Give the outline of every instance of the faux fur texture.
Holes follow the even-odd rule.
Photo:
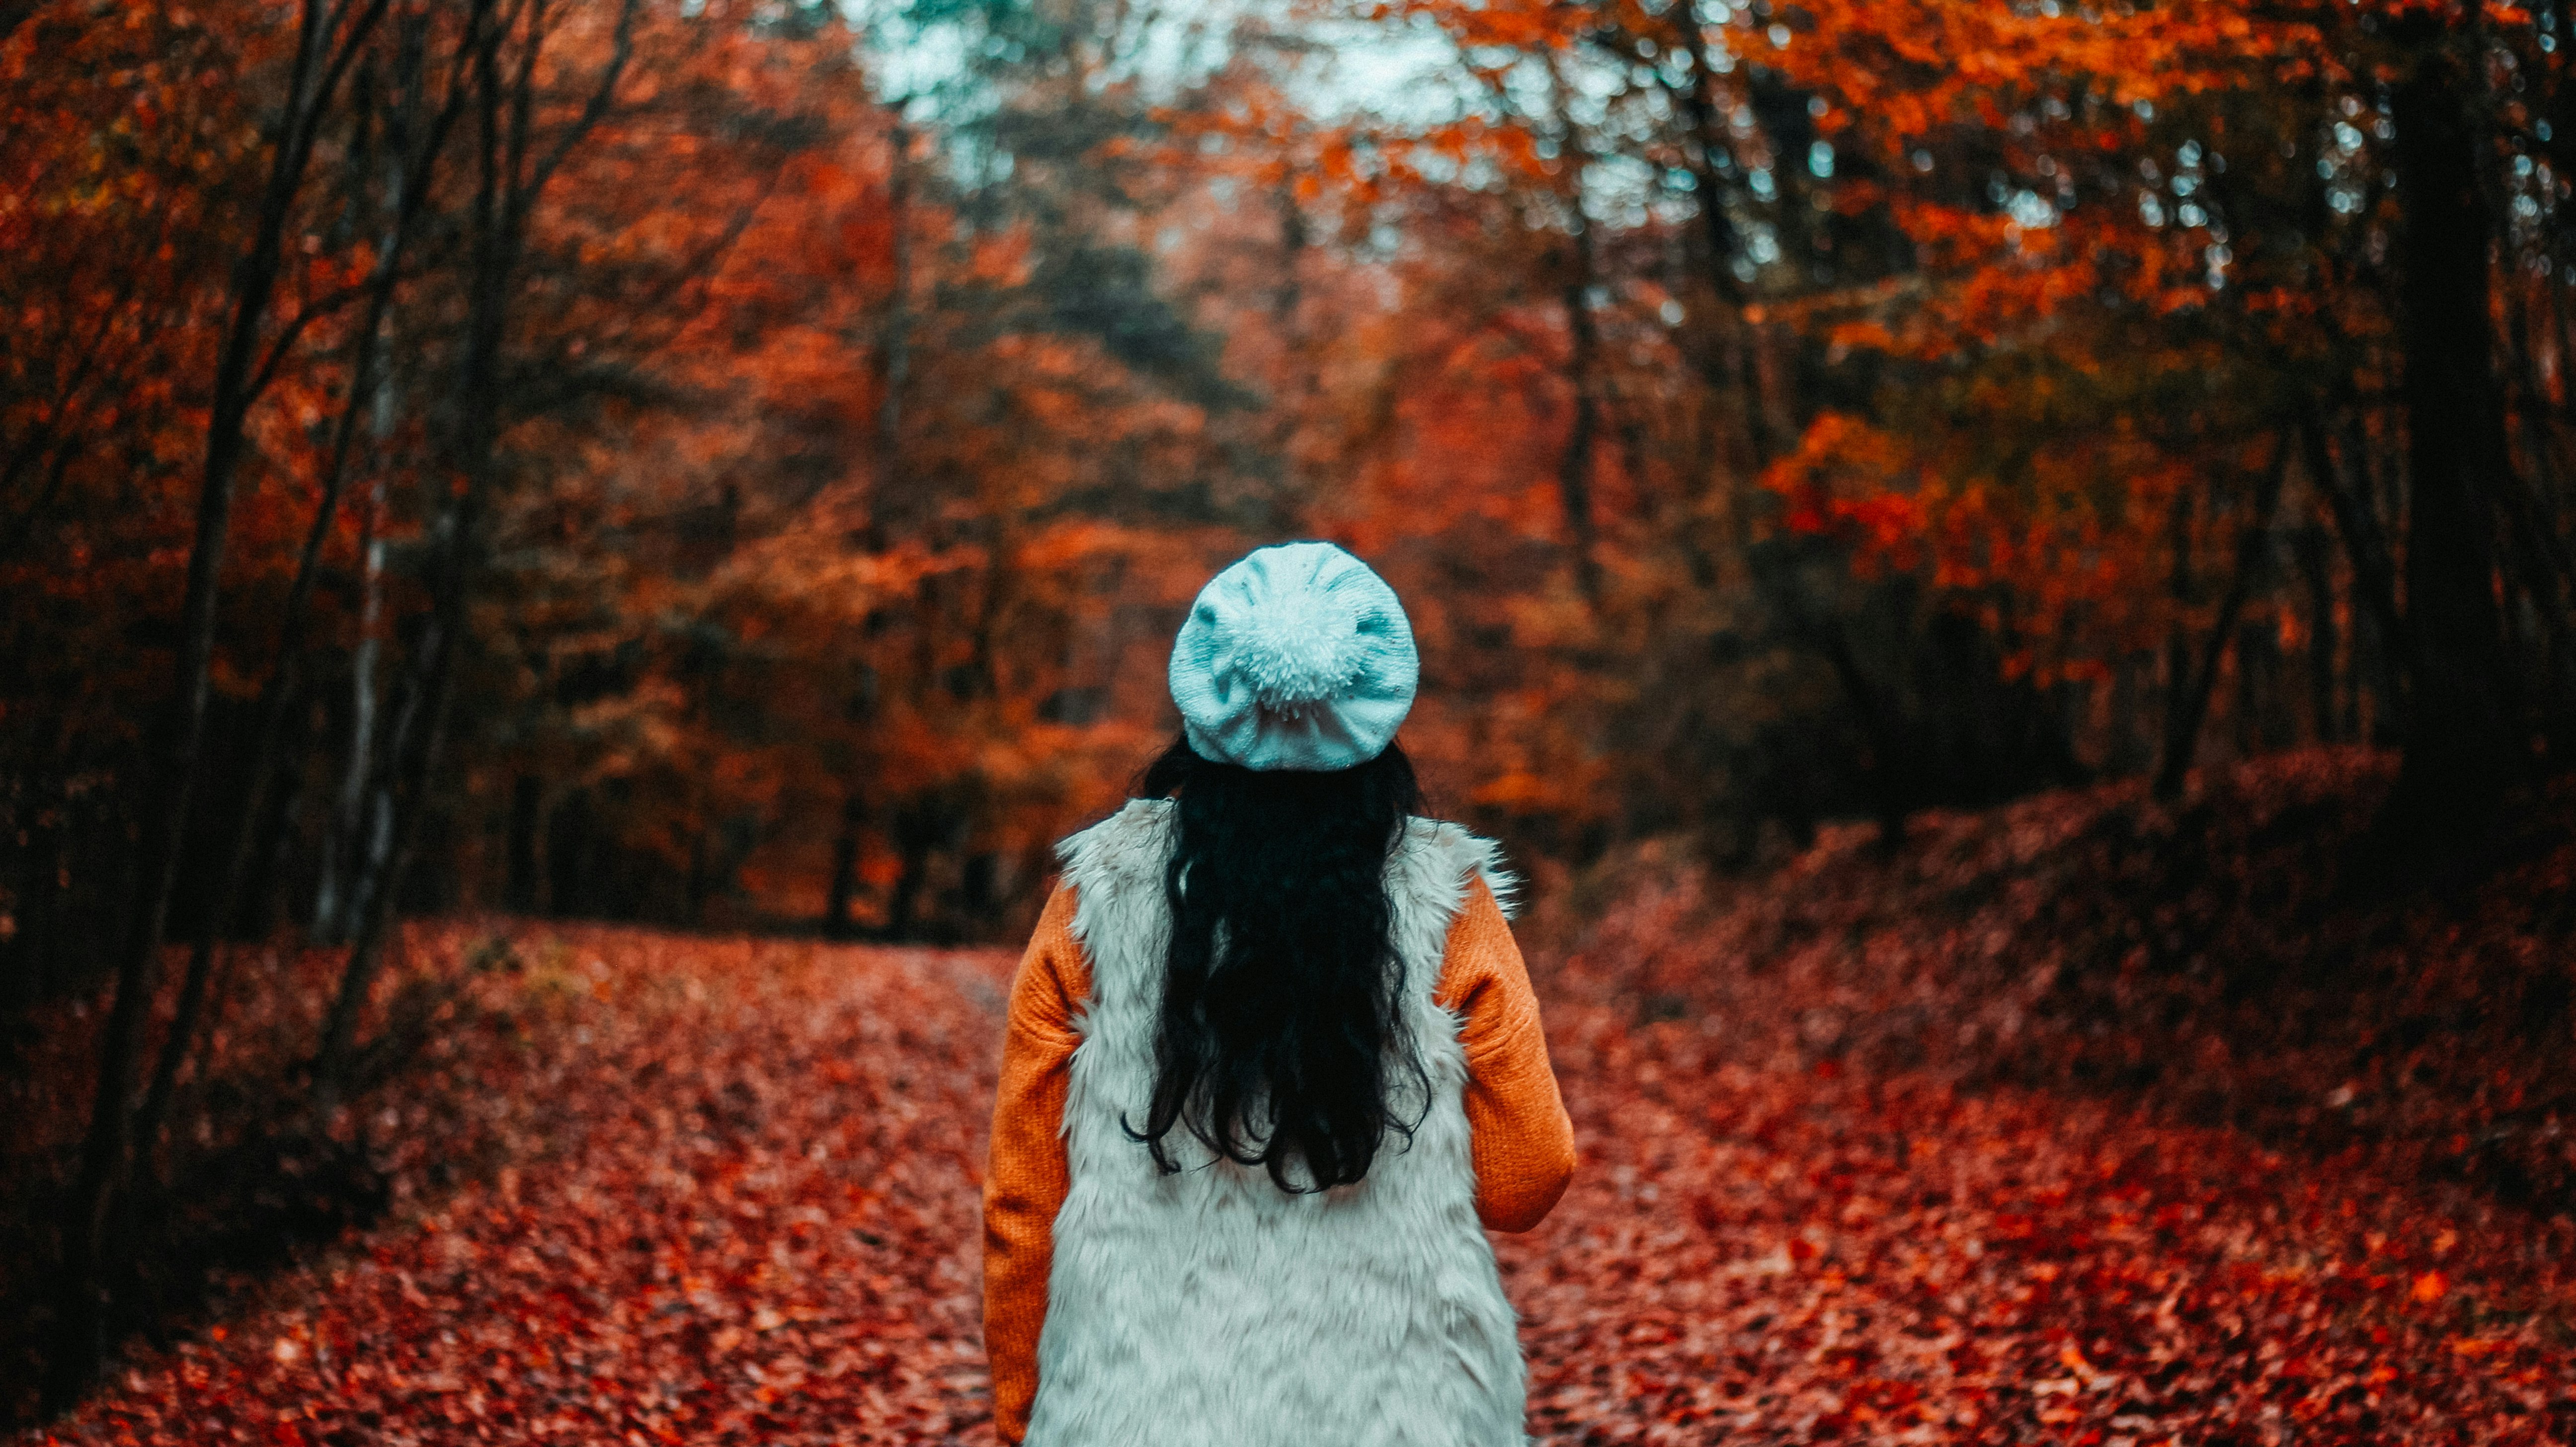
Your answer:
[[[1092,963],[1093,995],[1080,1017],[1065,1119],[1072,1187],[1058,1218],[1029,1447],[1523,1447],[1526,1378],[1513,1314],[1477,1218],[1458,1019],[1433,1001],[1450,926],[1475,871],[1504,899],[1513,882],[1499,867],[1494,846],[1453,825],[1415,820],[1389,868],[1407,1015],[1433,1094],[1409,1147],[1392,1139],[1361,1183],[1318,1194],[1285,1195],[1260,1170],[1215,1158],[1177,1131],[1168,1144],[1183,1171],[1163,1176],[1121,1122],[1142,1119],[1153,1079],[1153,1041],[1169,918],[1162,886],[1174,806],[1141,800],[1061,846],[1068,880],[1078,892],[1073,931]]]

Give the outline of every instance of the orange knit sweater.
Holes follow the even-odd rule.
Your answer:
[[[1037,1346],[1046,1311],[1055,1219],[1071,1187],[1063,1124],[1073,1051],[1081,1039],[1073,1023],[1090,991],[1090,968],[1071,930],[1076,905],[1071,887],[1059,886],[1046,907],[1011,988],[989,1166],[984,1182],[986,1343],[992,1369],[995,1421],[1003,1443],[1023,1440],[1037,1388]],[[1458,1016],[1470,1074],[1464,1108],[1471,1128],[1478,1216],[1493,1231],[1520,1232],[1539,1224],[1563,1193],[1575,1164],[1572,1131],[1549,1063],[1535,995],[1507,922],[1487,884],[1475,878],[1447,940],[1436,1000]]]

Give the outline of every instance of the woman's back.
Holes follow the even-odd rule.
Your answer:
[[[1521,1443],[1525,1372],[1485,1228],[1527,1230],[1553,1206],[1574,1164],[1570,1128],[1549,1069],[1535,999],[1497,897],[1510,893],[1490,843],[1420,817],[1412,768],[1392,737],[1410,705],[1416,663],[1403,610],[1376,574],[1338,548],[1311,543],[1257,551],[1210,582],[1176,644],[1171,671],[1186,733],[1143,777],[1139,800],[1060,847],[1065,871],[1012,988],[986,1195],[986,1333],[1001,1440],[1047,1447],[1507,1447]]]
[[[1176,1172],[1162,1173],[1130,1133],[1153,1087],[1155,1030],[1169,920],[1162,886],[1173,805],[1141,800],[1065,845],[1065,881],[1075,903],[1069,930],[1091,968],[1064,1122],[1072,1181],[1055,1226],[1054,1263],[1030,1443],[1073,1443],[1495,1447],[1522,1441],[1523,1375],[1512,1315],[1479,1224],[1458,1019],[1434,1001],[1453,920],[1472,897],[1490,904],[1491,847],[1455,826],[1416,821],[1389,861],[1388,892],[1406,987],[1402,1020],[1428,1083],[1428,1099],[1400,1103],[1413,1138],[1388,1140],[1361,1183],[1308,1193],[1282,1192],[1263,1168],[1219,1158],[1193,1139],[1173,1142]]]

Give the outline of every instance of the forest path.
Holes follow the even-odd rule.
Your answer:
[[[2153,1130],[2104,1111],[1811,1073],[1758,1075],[1722,1066],[1696,1022],[1640,1024],[1605,1006],[1557,1002],[1550,1025],[1586,1160],[1576,1186],[1542,1229],[1501,1245],[1532,1356],[1532,1426],[1542,1443],[1762,1441],[2565,1441],[2576,1429],[2564,1313],[2518,1307],[2512,1240],[2447,1229],[2429,1240],[2386,1240],[2387,1197],[2214,1133]],[[425,1089],[452,1109],[389,1106],[425,1161],[441,1150],[482,1155],[489,1168],[461,1185],[410,1188],[417,1206],[254,1290],[227,1321],[128,1371],[51,1434],[62,1441],[335,1443],[990,1443],[976,1298],[977,1181],[1008,956],[531,928]]]

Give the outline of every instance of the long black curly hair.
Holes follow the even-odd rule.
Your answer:
[[[1405,1110],[1406,1095],[1428,1102],[1429,1080],[1400,1015],[1405,983],[1385,881],[1388,862],[1422,800],[1412,765],[1395,744],[1366,764],[1330,772],[1255,771],[1201,757],[1182,738],[1146,769],[1136,792],[1149,799],[1177,796],[1178,830],[1164,885],[1173,923],[1156,1042],[1156,1077],[1144,1125],[1128,1127],[1166,1174],[1179,1170],[1165,1143],[1180,1128],[1224,1159],[1265,1169],[1280,1190],[1301,1194],[1361,1181],[1390,1133],[1409,1140],[1422,1114]]]

